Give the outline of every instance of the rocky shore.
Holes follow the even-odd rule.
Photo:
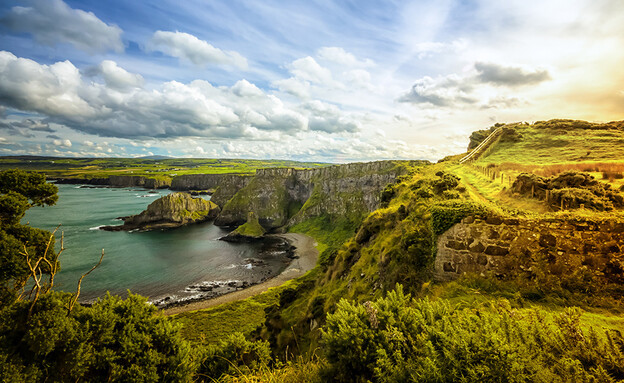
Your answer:
[[[300,277],[316,266],[317,260],[319,254],[314,239],[306,235],[297,233],[285,233],[287,234],[268,235],[266,239],[280,239],[285,242],[293,252],[290,258],[288,266],[278,275],[273,277],[263,277],[261,282],[254,284],[249,284],[247,288],[240,285],[233,285],[230,290],[224,293],[219,294],[213,290],[207,293],[205,296],[191,300],[187,300],[169,303],[165,302],[158,302],[157,307],[162,308],[165,315],[173,315],[184,312],[209,308],[222,304],[236,301],[248,298],[266,291],[270,288],[279,286],[289,280]]]

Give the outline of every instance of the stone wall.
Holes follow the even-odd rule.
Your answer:
[[[531,268],[536,265],[552,274],[560,274],[577,270],[583,266],[603,272],[612,265],[614,261],[621,262],[624,258],[624,222],[616,220],[583,220],[543,219],[537,220],[491,217],[484,220],[467,217],[460,223],[455,225],[438,238],[435,266],[435,278],[439,280],[451,280],[465,273],[493,273],[501,278],[521,272],[532,273]]]

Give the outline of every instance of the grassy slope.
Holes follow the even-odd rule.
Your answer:
[[[111,175],[131,175],[146,176],[153,178],[168,176],[190,174],[213,174],[230,173],[253,174],[257,168],[284,167],[305,168],[327,166],[331,164],[277,160],[211,159],[166,159],[160,160],[133,158],[77,158],[31,157],[0,157],[0,170],[14,168],[28,170],[41,171],[52,177],[67,177],[92,178],[107,177]]]
[[[502,299],[507,300],[518,310],[537,309],[547,317],[551,317],[571,305],[582,305],[583,313],[581,320],[585,328],[621,330],[624,326],[624,307],[621,301],[566,301],[555,295],[536,300],[529,299],[518,290],[518,286],[476,276],[468,276],[452,282],[438,284],[430,281],[427,275],[413,265],[419,260],[406,249],[403,239],[414,233],[427,236],[427,229],[432,224],[431,207],[444,201],[448,196],[439,195],[428,199],[420,197],[418,185],[436,179],[435,173],[441,170],[461,177],[459,200],[478,202],[497,214],[518,215],[537,218],[544,216],[623,217],[622,212],[602,213],[584,211],[551,213],[542,202],[512,195],[507,191],[515,175],[521,171],[542,172],[547,165],[566,165],[547,168],[552,174],[569,169],[580,170],[578,164],[591,163],[599,167],[593,169],[597,179],[606,164],[624,163],[618,152],[624,142],[623,131],[605,130],[581,130],[559,129],[551,124],[547,132],[541,124],[537,126],[524,126],[519,129],[524,139],[516,143],[499,143],[475,164],[461,166],[454,160],[432,166],[416,169],[397,186],[395,195],[388,206],[372,213],[360,228],[357,235],[351,237],[336,251],[337,245],[331,253],[332,262],[325,261],[325,267],[320,266],[315,287],[305,291],[289,306],[281,309],[282,324],[299,337],[300,344],[307,335],[312,338],[310,344],[317,345],[318,333],[305,331],[313,301],[321,298],[325,312],[331,312],[337,300],[344,297],[361,302],[377,298],[395,282],[402,282],[413,295],[450,300],[454,305],[471,308],[485,308]],[[293,229],[305,231],[313,236],[325,232],[321,226],[328,222],[307,222]],[[493,163],[499,165],[504,163],[506,168],[493,168],[507,173],[507,179],[495,178],[481,168]],[[260,372],[257,378],[268,379],[283,373],[295,375],[291,366],[283,370]],[[318,369],[318,362],[302,362],[298,371]],[[282,331],[282,346],[289,345],[287,334]],[[365,230],[373,231],[369,239],[361,235]],[[620,180],[603,180],[619,186]],[[406,207],[407,215],[401,212],[402,206]],[[307,377],[319,376],[313,371]]]

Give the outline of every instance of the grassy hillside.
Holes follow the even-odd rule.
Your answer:
[[[16,157],[0,157],[0,170],[17,168],[25,170],[45,172],[47,176],[52,177],[102,178],[114,175],[123,175],[146,176],[152,178],[189,174],[214,174],[229,173],[252,174],[259,168],[284,167],[305,168],[327,166],[331,164],[276,160],[214,159],[189,159],[185,158],[165,159],[123,158],[63,158],[49,157],[20,156]]]
[[[518,134],[507,140],[504,135],[478,161],[460,166],[458,154],[434,165],[419,164],[382,192],[383,205],[358,224],[322,217],[301,222],[290,230],[306,233],[317,239],[321,253],[318,266],[303,278],[257,298],[263,303],[252,309],[251,301],[178,317],[187,329],[194,329],[188,337],[215,340],[221,331],[232,331],[226,312],[236,318],[248,309],[254,319],[240,328],[249,339],[269,341],[275,357],[271,363],[253,367],[244,362],[220,378],[224,381],[325,381],[330,378],[346,381],[406,381],[417,380],[437,382],[469,379],[492,381],[620,381],[624,379],[624,283],[618,281],[618,274],[588,277],[581,273],[570,273],[564,285],[548,262],[531,264],[530,272],[506,276],[467,274],[451,282],[438,282],[431,277],[438,237],[464,217],[501,217],[531,219],[557,218],[564,219],[624,220],[622,207],[600,212],[591,208],[557,209],[548,201],[516,191],[518,176],[525,171],[551,181],[566,171],[590,171],[596,180],[589,186],[565,187],[566,194],[596,197],[590,193],[617,193],[622,183],[618,146],[623,147],[622,123],[603,125],[566,121],[548,121],[532,125],[516,124],[510,125]],[[548,337],[539,331],[548,326]],[[415,300],[403,297],[408,292]],[[391,293],[399,286],[401,293]]]

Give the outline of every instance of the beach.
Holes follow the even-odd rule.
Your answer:
[[[182,306],[170,307],[161,311],[166,315],[174,315],[179,313],[204,309],[248,298],[266,291],[270,288],[279,286],[288,281],[302,276],[307,272],[315,267],[319,254],[314,239],[306,235],[297,233],[288,233],[275,235],[287,240],[296,248],[295,252],[296,258],[279,274],[273,278],[247,288],[233,292],[210,299],[193,302]]]

